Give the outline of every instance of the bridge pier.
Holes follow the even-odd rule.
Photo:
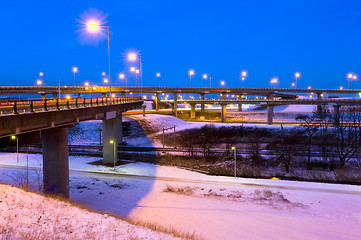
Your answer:
[[[340,110],[339,112],[340,105],[335,105],[333,106],[334,110],[334,125],[335,127],[339,127],[340,126],[339,121],[340,123]]]
[[[103,163],[114,163],[114,158],[116,162],[118,159],[118,153],[117,148],[118,144],[122,142],[122,113],[114,118],[110,119],[104,119],[102,122],[103,144]]]
[[[58,94],[55,92],[51,93],[53,94],[53,99],[58,99]]]
[[[321,113],[322,111],[322,105],[318,104],[320,105],[317,105],[317,113]],[[322,100],[322,93],[319,93],[318,91],[317,96],[317,100]]]
[[[221,122],[224,123],[227,121],[227,115],[226,108],[227,104],[221,104]]]
[[[159,93],[155,93],[155,108],[158,112],[159,108]]]
[[[204,111],[205,109],[205,104],[203,103],[201,103],[201,111]],[[204,100],[205,98],[205,94],[203,93],[199,94],[201,95],[201,100]]]
[[[242,109],[242,104],[240,103],[238,103],[238,111],[240,111],[241,113]],[[237,99],[240,100],[242,99],[242,95],[237,95]]]
[[[41,131],[42,138],[43,158],[43,175],[44,193],[59,195],[65,198],[69,198],[69,170],[68,155],[69,157],[68,148],[68,127],[59,127],[57,128],[53,128]]]
[[[126,95],[125,91],[124,93],[123,91],[121,94],[122,97],[125,97]]]
[[[173,97],[174,101],[173,104],[174,116],[177,117],[178,117],[177,110],[177,93],[176,92],[172,95],[175,95]]]
[[[274,105],[267,104],[267,124],[269,125],[273,125],[273,115]]]
[[[226,99],[226,93],[222,93],[221,96],[222,94],[222,99]]]
[[[191,108],[191,117],[192,119],[195,118],[195,106],[196,104],[195,103],[192,103],[190,104]]]

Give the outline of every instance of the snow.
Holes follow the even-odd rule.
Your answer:
[[[172,167],[139,162],[131,162],[114,168],[87,164],[101,159],[95,157],[69,156],[70,178],[70,196],[73,201],[103,214],[90,213],[85,210],[76,208],[64,203],[48,203],[39,196],[34,200],[22,191],[0,184],[0,226],[10,225],[23,233],[30,230],[26,227],[31,225],[33,229],[52,234],[50,230],[43,230],[37,222],[40,213],[47,217],[55,216],[44,225],[51,229],[59,228],[59,221],[69,226],[59,238],[80,238],[86,234],[82,231],[90,227],[91,236],[107,239],[116,238],[169,238],[169,235],[163,235],[131,225],[109,216],[108,214],[143,222],[149,222],[166,228],[171,227],[181,232],[197,234],[205,239],[358,239],[361,235],[361,186],[263,179],[253,179],[213,176]],[[13,176],[17,173],[23,173],[28,159],[30,163],[30,177],[35,178],[34,169],[41,166],[42,156],[38,154],[19,154],[19,164],[16,160],[16,153],[0,153],[0,183],[15,184]],[[132,116],[136,119],[145,119],[149,125],[161,133],[163,127],[176,127],[177,131],[190,128],[198,128],[210,123],[188,122],[169,116],[150,114],[144,118],[140,115]],[[136,121],[130,118],[123,118],[130,124],[131,132],[123,138],[129,146],[151,146],[155,144],[140,131]],[[97,135],[88,133],[87,129],[96,129],[100,121],[93,121],[86,124],[80,123],[77,131],[72,137],[78,143],[83,143],[83,138],[90,143],[97,143]],[[264,127],[280,127],[263,125],[215,123],[216,127],[238,125]],[[12,203],[14,207],[3,204],[6,190],[7,203]],[[34,208],[29,212],[26,207],[29,203]],[[65,232],[74,229],[72,234]],[[13,219],[14,215],[23,217]],[[109,233],[106,229],[113,229]],[[62,206],[66,209],[57,209]],[[2,219],[11,219],[6,222]]]
[[[251,179],[211,176],[172,167],[162,166],[146,163],[131,163],[117,167],[115,172],[113,168],[86,164],[99,159],[91,157],[76,157],[70,156],[70,191],[71,199],[99,212],[110,213],[135,220],[148,221],[166,227],[171,226],[183,232],[196,233],[207,239],[358,239],[361,234],[361,186],[304,182],[263,179]],[[11,181],[8,176],[13,170],[4,167],[18,166],[15,153],[1,153],[0,158],[1,168],[0,175],[3,182]],[[193,194],[178,194],[174,192],[164,192],[169,187],[195,189]],[[19,166],[24,166],[26,161],[25,154],[20,154]],[[32,155],[31,159],[41,158],[41,154]],[[264,197],[267,192],[270,196]]]
[[[74,206],[69,203],[63,202],[48,198],[13,187],[0,184],[0,238],[3,239],[173,239],[173,236],[160,233],[141,227],[130,224],[120,219],[104,214],[100,214],[88,211]]]

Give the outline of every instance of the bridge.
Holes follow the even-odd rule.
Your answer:
[[[195,118],[195,106],[199,103],[201,106],[201,111],[204,111],[204,104],[221,105],[221,121],[226,123],[227,113],[226,106],[230,104],[238,104],[238,110],[242,112],[242,104],[258,104],[267,106],[267,124],[272,126],[273,122],[273,110],[274,106],[279,105],[318,105],[318,111],[321,111],[319,106],[325,105],[329,105],[333,106],[334,110],[334,125],[339,127],[339,123],[340,113],[339,108],[343,105],[361,105],[361,99],[340,99],[336,98],[328,99],[278,99],[274,98],[264,99],[224,99],[180,99],[176,100],[172,99],[166,100],[161,100],[164,102],[172,103],[173,107],[174,115],[177,116],[177,109],[176,105],[179,103],[183,103],[188,104],[192,107],[190,112],[191,118]]]
[[[118,157],[117,147],[118,143],[122,142],[122,112],[132,109],[141,108],[143,103],[140,97],[119,97],[111,99],[105,98],[86,98],[64,99],[37,99],[21,100],[4,99],[0,101],[0,138],[11,136],[19,136],[20,134],[38,131],[41,132],[43,155],[43,169],[44,193],[60,194],[67,199],[69,196],[68,137],[68,127],[72,126],[78,122],[97,119],[102,120],[103,134],[103,162],[108,163],[113,163]]]

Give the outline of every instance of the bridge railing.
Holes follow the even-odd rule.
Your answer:
[[[2,99],[0,102],[0,115],[28,113],[48,111],[52,111],[72,109],[80,108],[93,107],[104,106],[108,105],[121,104],[133,102],[140,101],[142,97],[114,97],[110,99],[109,97],[89,97],[87,98],[75,98],[53,99]]]

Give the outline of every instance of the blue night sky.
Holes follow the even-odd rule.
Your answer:
[[[0,20],[2,24],[0,43],[0,75],[1,85],[34,85],[40,71],[44,72],[43,80],[45,85],[57,85],[60,72],[62,85],[73,85],[72,67],[76,65],[79,69],[76,79],[78,86],[86,81],[96,85],[102,85],[101,72],[108,72],[107,38],[85,44],[80,38],[79,21],[84,12],[92,12],[96,9],[106,15],[106,20],[110,28],[110,40],[112,75],[112,85],[126,85],[116,76],[123,71],[128,77],[128,85],[135,85],[135,77],[127,69],[136,65],[125,60],[126,53],[132,50],[139,51],[143,59],[143,86],[189,86],[188,70],[192,68],[196,73],[192,80],[192,86],[209,86],[209,83],[201,78],[203,73],[208,73],[212,78],[212,86],[217,87],[222,79],[231,87],[241,87],[240,70],[248,70],[248,75],[244,87],[268,87],[271,77],[279,77],[279,87],[290,87],[295,71],[301,72],[301,78],[298,82],[298,87],[329,88],[347,87],[346,73],[351,72],[361,74],[361,1],[308,0],[290,1],[271,1],[267,0],[249,1],[234,0],[212,1],[174,1],[168,0],[156,1],[126,0],[88,1],[72,0],[24,1],[14,0],[0,2]],[[160,84],[155,76],[156,71],[161,73]],[[361,88],[360,80],[354,86]]]

